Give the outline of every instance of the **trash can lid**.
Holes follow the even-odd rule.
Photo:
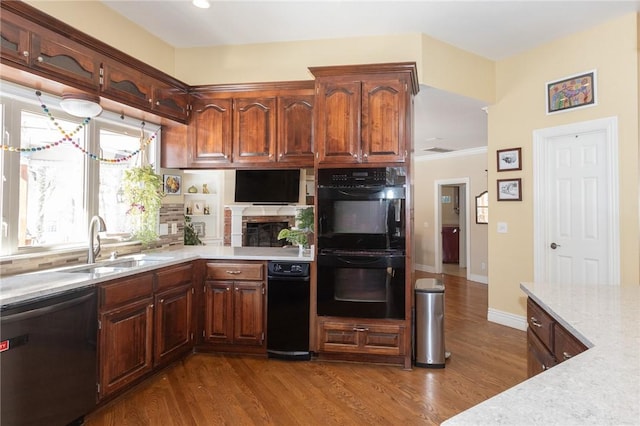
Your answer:
[[[422,278],[417,280],[416,279],[415,288],[415,292],[433,293],[444,292],[444,285],[441,280],[433,278]]]

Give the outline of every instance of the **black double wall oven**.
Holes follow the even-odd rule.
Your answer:
[[[377,167],[373,168],[323,169],[318,170],[317,206],[318,210],[317,244],[318,248],[317,299],[317,314],[323,316],[405,319],[405,237],[406,227],[405,220],[406,176],[405,169],[400,167]]]

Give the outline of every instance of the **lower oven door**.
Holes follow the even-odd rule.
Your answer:
[[[405,319],[405,255],[351,255],[347,256],[332,254],[318,254],[317,295],[317,313],[321,316],[329,316],[367,318],[382,318]]]

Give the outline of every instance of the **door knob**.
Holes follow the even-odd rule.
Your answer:
[[[554,242],[550,244],[550,248],[555,250],[558,247],[560,247],[560,245],[555,243],[556,242]]]

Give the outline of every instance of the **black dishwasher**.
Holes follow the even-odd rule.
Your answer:
[[[303,262],[290,262],[270,261],[268,266],[267,327],[267,352],[269,358],[274,358],[292,360],[310,360],[309,341],[310,309],[310,264]]]
[[[66,425],[70,423],[81,424],[84,416],[96,406],[97,386],[97,359],[96,355],[97,319],[96,288],[90,288],[9,307],[0,311],[0,424],[16,426],[29,425]]]

